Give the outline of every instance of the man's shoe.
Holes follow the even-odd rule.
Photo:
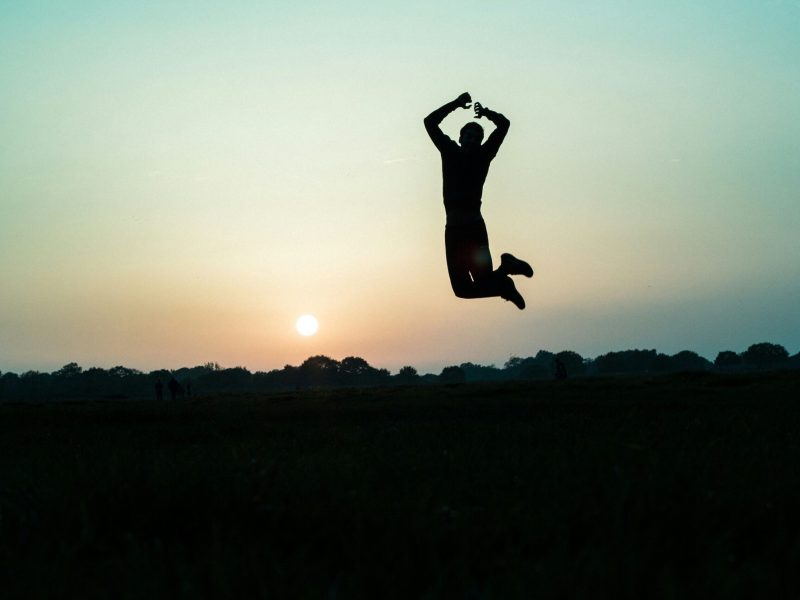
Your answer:
[[[517,290],[512,280],[506,276],[505,279],[504,289],[500,296],[505,300],[510,301],[521,310],[525,308],[525,300]]]
[[[501,263],[500,267],[502,271],[509,275],[523,275],[530,278],[534,274],[532,267],[526,262],[519,259],[508,253],[503,253],[501,256]]]

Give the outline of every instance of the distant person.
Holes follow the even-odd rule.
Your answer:
[[[160,379],[158,379],[155,384],[155,392],[157,401],[162,401],[163,399],[163,392],[164,386]]]
[[[566,366],[562,360],[556,357],[555,362],[555,380],[563,380],[567,379],[568,375],[567,371]]]
[[[177,380],[173,377],[171,377],[167,385],[168,389],[170,393],[171,400],[175,400],[181,387]]]
[[[424,119],[424,125],[432,141],[442,156],[443,194],[446,215],[445,246],[448,271],[452,289],[458,298],[481,298],[498,296],[513,303],[520,309],[525,309],[525,302],[509,275],[522,275],[532,278],[533,270],[529,264],[507,253],[501,254],[500,267],[494,271],[489,247],[487,230],[481,213],[482,191],[490,163],[497,153],[510,127],[510,121],[504,116],[476,102],[474,108],[476,118],[487,117],[496,127],[482,146],[484,131],[479,123],[472,121],[462,127],[458,144],[442,132],[439,126],[446,116],[458,108],[469,108],[472,101],[469,93],[463,93],[456,99],[435,110]]]

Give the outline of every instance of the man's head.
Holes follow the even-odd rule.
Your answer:
[[[459,143],[465,150],[469,151],[479,148],[482,142],[484,134],[483,128],[477,122],[469,122],[463,126],[460,132]]]

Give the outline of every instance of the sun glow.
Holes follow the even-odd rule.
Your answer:
[[[312,336],[317,332],[319,325],[317,320],[313,315],[307,314],[299,317],[296,322],[296,328],[299,334],[306,336]]]

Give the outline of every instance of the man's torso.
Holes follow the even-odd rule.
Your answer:
[[[453,146],[441,152],[442,164],[444,205],[447,212],[479,212],[481,205],[482,189],[488,173],[490,158],[482,147],[473,152],[465,152],[454,142]]]

